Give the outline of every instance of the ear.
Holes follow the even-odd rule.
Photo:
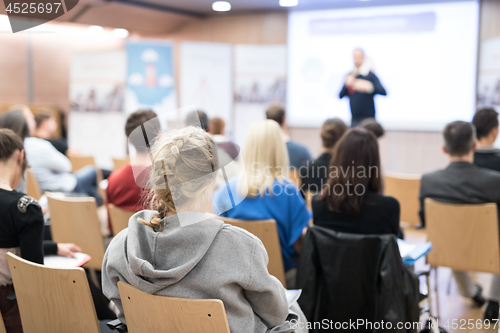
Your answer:
[[[445,146],[446,145],[442,145],[442,150],[445,154],[449,154]]]
[[[20,150],[22,151],[19,151],[17,158],[17,160],[18,164],[22,166],[23,164],[24,157],[25,153],[24,155],[24,150]]]
[[[477,141],[474,141],[474,143],[472,147],[472,152],[475,152],[477,148]]]

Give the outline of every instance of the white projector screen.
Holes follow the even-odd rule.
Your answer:
[[[372,71],[377,75],[387,92],[387,96],[375,96],[376,117],[387,129],[402,130],[441,130],[446,123],[455,120],[471,120],[475,111],[479,6],[476,0],[442,3],[309,11],[298,11],[289,13],[288,50],[288,79],[287,120],[290,125],[300,127],[319,127],[326,118],[339,117],[349,123],[351,118],[348,96],[339,100],[339,93],[344,83],[346,75],[353,69],[352,51],[361,47],[372,64]]]

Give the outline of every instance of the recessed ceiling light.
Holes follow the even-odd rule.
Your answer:
[[[96,25],[92,25],[88,27],[88,30],[92,32],[97,32],[95,33],[103,31],[105,29],[101,26]]]
[[[225,1],[214,1],[212,5],[212,9],[215,11],[228,11],[231,9],[231,5],[229,2]]]
[[[126,38],[130,35],[129,34],[128,30],[120,28],[117,28],[113,30],[113,35],[118,38]]]
[[[298,5],[298,0],[279,0],[279,2],[280,6],[285,7],[293,7]]]

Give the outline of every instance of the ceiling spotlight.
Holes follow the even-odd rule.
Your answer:
[[[113,30],[113,35],[118,38],[126,38],[130,35],[129,34],[128,30],[120,28],[117,28]]]
[[[298,0],[279,0],[279,5],[283,7],[293,7],[298,5]]]
[[[225,1],[214,1],[212,5],[212,9],[215,11],[228,11],[231,9],[231,5],[229,2]]]

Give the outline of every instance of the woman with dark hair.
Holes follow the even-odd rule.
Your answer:
[[[12,110],[14,111],[8,111],[0,115],[0,128],[6,128],[10,129],[14,132],[24,141],[25,138],[30,136],[30,130],[27,122],[24,116],[21,112]]]
[[[341,232],[360,234],[388,234],[401,235],[399,226],[400,210],[399,202],[394,198],[381,195],[383,187],[380,166],[380,160],[378,143],[373,133],[361,128],[353,128],[347,132],[337,144],[329,169],[329,178],[321,193],[315,197],[312,203],[314,224]]]

